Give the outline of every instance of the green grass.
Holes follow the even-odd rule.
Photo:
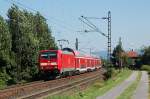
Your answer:
[[[131,71],[126,69],[124,70],[123,70],[120,72],[117,71],[113,72],[113,74],[112,78],[106,81],[97,81],[92,85],[90,87],[83,91],[79,91],[81,90],[79,88],[76,93],[70,95],[56,96],[51,96],[45,99],[94,99],[98,96],[102,95],[112,88],[113,87],[125,80],[131,73]]]
[[[148,99],[150,99],[150,73],[149,76],[149,95]]]
[[[148,99],[150,99],[150,72],[148,76],[149,80],[149,94]]]
[[[137,87],[141,78],[141,74],[142,74],[139,70],[138,75],[135,81],[130,85],[129,86],[129,87],[125,89],[125,91],[116,99],[131,99],[133,95],[133,94]]]
[[[141,68],[141,70],[144,70],[148,72],[149,76],[149,95],[148,99],[150,99],[150,65],[142,65]]]

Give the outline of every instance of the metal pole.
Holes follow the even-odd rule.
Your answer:
[[[107,37],[108,41],[107,42],[108,45],[106,46],[108,47],[107,50],[107,59],[110,64],[111,60],[111,13],[112,12],[108,11],[108,16],[106,17],[98,18],[92,17],[88,17],[80,16],[85,20],[79,19],[88,26],[93,29],[93,31],[99,32],[101,34],[106,37]],[[88,20],[88,18],[95,19],[103,19],[108,21],[108,34],[106,35],[102,32],[92,23],[90,23],[92,22]],[[84,32],[88,32],[90,31],[86,31]]]
[[[76,38],[76,42],[75,45],[77,51],[78,49],[78,45],[79,41],[78,43],[78,38]]]
[[[111,12],[109,10],[108,15],[108,50],[107,57],[110,64],[111,58]]]

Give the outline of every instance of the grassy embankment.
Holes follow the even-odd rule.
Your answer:
[[[148,65],[143,65],[141,68],[141,70],[144,70],[148,72],[149,76],[149,99],[150,99],[150,66]]]
[[[149,76],[149,95],[148,99],[150,99],[150,73]]]
[[[133,95],[133,94],[137,87],[141,78],[141,74],[142,74],[139,70],[138,75],[135,81],[130,85],[129,86],[129,87],[125,89],[125,91],[116,99],[131,99]]]
[[[122,70],[120,73],[118,70],[114,70],[111,78],[106,81],[96,81],[93,85],[89,86],[86,90],[82,91],[80,91],[79,87],[78,89],[75,93],[74,91],[74,94],[68,95],[60,95],[47,97],[46,99],[94,99],[98,96],[102,95],[112,88],[113,87],[125,80],[131,73],[131,71],[126,69]]]

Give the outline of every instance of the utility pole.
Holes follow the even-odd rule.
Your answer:
[[[111,59],[111,12],[109,10],[108,15],[108,17],[103,18],[108,20],[108,51],[107,56],[109,63]]]
[[[75,46],[76,50],[78,50],[78,46],[79,42],[78,43],[78,38],[76,38]]]
[[[108,39],[108,40],[107,44],[108,42],[107,49],[107,59],[110,64],[111,60],[111,13],[112,12],[108,11],[108,16],[100,18],[94,17],[87,17],[81,16],[81,18],[79,18],[79,20],[86,24],[86,25],[92,29],[93,30],[88,31],[88,30],[83,31],[85,32],[96,32],[100,33],[100,34]],[[98,29],[96,25],[95,25],[89,20],[87,19],[103,19],[108,21],[108,34],[106,34],[100,31],[99,28]],[[81,19],[82,18],[84,19]]]
[[[105,18],[108,22],[108,36],[107,34],[108,42],[108,47],[107,51],[108,49],[107,53],[107,57],[109,64],[111,61],[111,13],[112,12],[108,11],[108,16],[107,17],[103,17],[101,18],[105,20]]]
[[[111,12],[109,10],[108,15],[108,55],[109,53],[108,57],[109,55],[109,62],[111,62]]]

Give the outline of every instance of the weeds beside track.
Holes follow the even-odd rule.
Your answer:
[[[79,84],[79,82],[84,81],[87,77],[87,79],[90,78],[91,76],[91,78],[98,74],[99,75],[101,74],[102,70],[98,70],[96,71],[87,73],[79,75],[69,77],[65,78],[58,79],[49,81],[34,83],[26,85],[20,86],[18,88],[18,86],[11,88],[5,89],[0,91],[0,99],[9,99],[24,98],[28,97],[29,99],[29,96],[35,95],[35,93],[37,93],[44,92],[44,91],[53,89],[54,90],[56,88],[60,87],[60,85],[64,88],[68,85],[66,84],[70,84],[67,86],[73,86],[73,82],[75,84]],[[41,96],[46,95],[46,93],[42,95],[40,95],[37,97]],[[89,80],[85,80],[87,81]],[[47,93],[48,95],[48,92]]]

